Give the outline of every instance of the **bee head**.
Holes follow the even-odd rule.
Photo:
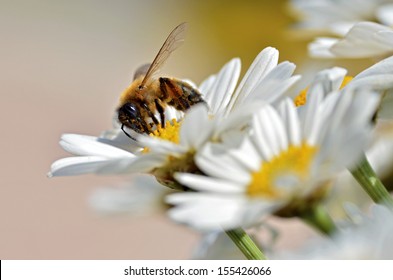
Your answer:
[[[144,133],[148,132],[145,121],[143,118],[137,105],[133,103],[127,102],[118,109],[118,118],[121,123],[125,126],[133,130],[138,133]]]

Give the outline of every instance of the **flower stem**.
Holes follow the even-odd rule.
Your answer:
[[[369,163],[365,155],[364,155],[361,161],[355,169],[350,171],[354,177],[371,198],[375,202],[381,204],[385,204],[393,208],[393,199],[381,181],[378,177]]]
[[[330,235],[336,230],[336,227],[333,221],[326,211],[324,207],[320,205],[316,206],[311,209],[305,214],[301,216],[302,219],[310,225],[316,228],[325,234]]]
[[[226,233],[247,258],[247,259],[252,260],[266,260],[265,256],[255,243],[253,241],[249,235],[241,228],[235,228],[237,229],[229,230],[225,231]]]

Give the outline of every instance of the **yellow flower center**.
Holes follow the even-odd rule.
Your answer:
[[[263,162],[259,170],[252,174],[252,178],[247,190],[248,195],[253,196],[258,196],[273,199],[281,197],[284,195],[282,185],[294,178],[301,181],[305,181],[308,176],[311,163],[317,150],[316,147],[304,143],[299,146],[289,146],[287,150],[283,151],[278,155],[274,157],[268,162]]]
[[[294,101],[296,107],[299,107],[304,105],[305,103],[306,105],[307,98],[307,94],[309,87],[307,87],[301,91],[300,92],[295,98]],[[345,76],[340,87],[340,89],[344,88],[353,78],[354,77],[349,76]]]
[[[175,119],[170,120],[172,121],[166,121],[165,126],[166,127],[162,127],[161,124],[158,124],[156,130],[149,134],[149,136],[158,138],[169,141],[174,143],[179,144],[179,133],[181,125],[181,121],[179,122]],[[147,147],[145,147],[142,152],[145,153],[149,152],[150,149]]]

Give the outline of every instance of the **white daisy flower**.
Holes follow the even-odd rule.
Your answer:
[[[357,75],[350,81],[346,85],[346,87],[357,89],[368,88],[380,93],[382,98],[381,103],[378,109],[377,116],[380,119],[387,119],[389,120],[393,118],[393,75],[393,56],[382,60],[363,71]]]
[[[358,22],[375,20],[380,23],[389,26],[393,25],[393,1],[389,0],[315,0],[311,1],[305,0],[290,0],[290,6],[295,13],[299,15],[301,22],[294,26],[295,28],[306,31],[323,32],[329,32],[335,35],[339,35],[343,36]]]
[[[168,202],[177,206],[168,213],[174,220],[202,230],[209,230],[222,228],[229,229],[241,226],[251,226],[260,220],[264,215],[280,212],[280,215],[287,215],[293,204],[304,199],[317,200],[319,195],[323,195],[328,180],[338,172],[355,164],[365,147],[372,129],[370,122],[379,101],[378,95],[368,91],[355,92],[347,89],[344,93],[339,92],[331,93],[324,98],[324,83],[315,83],[309,91],[309,101],[298,110],[290,99],[283,100],[278,110],[268,104],[254,115],[249,135],[246,136],[238,148],[233,149],[224,143],[209,143],[196,157],[196,163],[205,175],[180,173],[175,176],[179,182],[197,191],[193,193],[181,193],[168,196]]]
[[[366,69],[354,77],[346,76],[347,70],[343,68],[337,67],[320,71],[311,83],[310,88],[321,83],[325,93],[326,94],[332,91],[343,89],[345,90],[350,89],[356,90],[366,88],[379,93],[382,98],[377,114],[378,119],[387,119],[389,120],[393,118],[393,72],[393,57],[389,57],[377,63]],[[300,105],[304,104],[306,99],[307,90],[303,90],[295,99],[295,104]]]
[[[250,110],[244,111],[240,109],[242,104],[254,104],[258,99],[264,102],[277,102],[284,94],[300,77],[292,75],[295,68],[294,64],[287,62],[278,63],[278,51],[273,48],[265,48],[257,57],[235,91],[240,72],[240,59],[234,59],[225,65],[218,74],[210,77],[202,83],[199,88],[208,106],[196,105],[189,110],[184,118],[180,118],[172,112],[173,119],[167,121],[165,128],[158,127],[152,135],[137,135],[137,143],[129,139],[130,147],[117,143],[119,137],[119,129],[113,134],[108,133],[103,137],[99,138],[80,135],[64,135],[60,143],[64,149],[78,156],[59,160],[52,165],[50,176],[71,175],[90,173],[142,172],[154,174],[161,183],[175,188],[172,175],[174,171],[191,172],[198,171],[193,161],[193,155],[207,142],[213,138],[217,138],[219,134],[231,128],[243,124],[248,121],[251,114]],[[225,117],[228,121],[221,121]],[[236,122],[232,122],[235,118]]]
[[[377,175],[382,181],[389,180],[389,176],[392,174],[393,166],[393,121],[382,121],[376,123],[375,129],[374,129],[372,142],[365,152],[366,157],[368,161]],[[362,188],[350,172],[346,170],[339,175],[334,184],[340,187],[335,188],[334,196],[328,201],[329,205],[329,212],[331,215],[334,211],[334,216],[343,216],[344,214],[342,205],[346,202],[354,203],[360,207],[370,204],[371,198],[364,192],[360,191]],[[389,183],[385,186],[389,187]]]
[[[329,38],[325,37],[317,39],[309,45],[309,56],[323,58],[355,58],[378,57],[385,57],[393,54],[393,29],[387,26],[371,22],[359,22],[354,25],[345,35],[342,39],[334,38]]]
[[[303,248],[296,252],[276,254],[273,258],[294,259],[327,259],[350,260],[370,260],[393,259],[393,214],[391,210],[381,205],[375,205],[373,209],[372,217],[367,217],[364,215],[356,215],[357,225],[352,225],[343,229],[336,231],[335,234],[328,239],[314,240]]]

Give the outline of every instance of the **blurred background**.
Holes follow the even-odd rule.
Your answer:
[[[60,1],[38,0],[33,1],[1,0],[0,5],[0,77],[2,108],[0,112],[2,129],[0,207],[0,259],[188,259],[201,238],[198,233],[172,222],[162,213],[145,216],[122,215],[109,217],[98,215],[89,207],[88,198],[98,187],[115,185],[127,181],[127,177],[94,175],[48,179],[46,175],[52,162],[68,155],[57,144],[62,133],[77,133],[96,136],[112,126],[112,117],[120,93],[130,83],[135,69],[143,63],[151,62],[166,37],[175,26],[184,21],[190,22],[185,44],[171,56],[161,73],[180,78],[188,78],[199,84],[203,79],[216,72],[233,57],[242,58],[242,74],[260,50],[268,46],[273,46],[280,50],[280,61],[289,60],[298,65],[298,71],[313,64],[306,59],[306,41],[287,31],[294,19],[287,10],[287,1],[179,1],[96,0]],[[297,239],[285,239],[285,235],[279,242],[291,244]]]

